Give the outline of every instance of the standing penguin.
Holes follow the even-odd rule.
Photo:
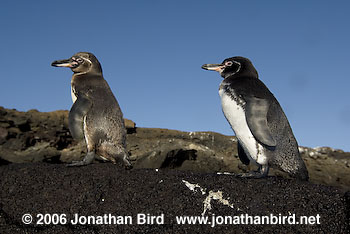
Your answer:
[[[126,131],[121,110],[118,103],[105,79],[103,78],[101,65],[97,59],[92,53],[84,52],[78,52],[69,59],[54,61],[51,65],[57,67],[69,67],[74,72],[71,82],[71,90],[73,105],[69,113],[69,129],[74,139],[80,139],[85,138],[87,146],[87,154],[82,161],[74,162],[69,166],[80,166],[90,164],[96,156],[97,157],[116,163],[117,158],[122,159],[126,168],[129,169],[132,167],[129,160],[128,154],[126,150]]]
[[[274,167],[286,172],[293,177],[303,180],[308,180],[308,171],[299,153],[298,145],[288,121],[279,103],[263,82],[258,79],[258,73],[249,59],[239,56],[226,59],[220,64],[204,64],[202,68],[208,70],[213,70],[219,72],[224,79],[221,83],[219,89],[219,93],[221,100],[223,113],[234,131],[238,140],[238,155],[241,161],[248,166],[251,161],[259,165],[259,171],[240,174],[239,176],[246,177],[260,178],[268,176],[269,166]]]

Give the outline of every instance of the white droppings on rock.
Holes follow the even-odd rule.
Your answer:
[[[192,150],[203,151],[213,151],[208,147],[206,146],[193,143],[192,143],[187,146],[189,147],[185,147],[191,150],[194,149]]]
[[[157,155],[156,151],[154,151],[148,156],[151,158],[153,158],[157,156]]]
[[[217,172],[218,175],[223,175],[221,174],[226,175],[236,175],[234,173],[226,172]]]
[[[312,151],[312,152],[309,153],[309,156],[312,157],[318,153]]]
[[[339,152],[343,153],[344,151],[339,149],[335,149],[330,147],[314,147],[316,148],[312,148],[317,152],[318,152],[322,154],[329,154],[329,152]]]
[[[300,153],[308,152],[308,148],[306,147],[299,146],[299,148],[298,148]]]
[[[233,142],[237,142],[237,139],[235,138],[229,139]]]
[[[201,186],[200,186],[197,184],[192,184],[189,182],[185,180],[183,180],[181,181],[185,183],[185,184],[191,191],[195,192],[195,189],[198,188],[199,188],[201,192],[203,195],[207,193],[206,192],[205,189],[202,189]]]
[[[201,215],[204,216],[207,211],[212,209],[211,204],[211,202],[213,199],[218,201],[218,202],[222,204],[231,207],[229,208],[233,208],[233,206],[229,201],[229,200],[223,198],[223,196],[222,191],[219,191],[215,192],[211,190],[210,192],[209,190],[209,195],[207,196],[203,202],[204,206],[204,207],[203,211]]]
[[[203,204],[203,211],[201,215],[204,216],[207,211],[212,209],[211,202],[212,200],[216,200],[220,203],[224,205],[228,206],[233,209],[233,203],[232,205],[229,201],[230,198],[226,199],[223,198],[223,194],[221,190],[220,192],[219,190],[215,192],[212,190],[211,189],[208,193],[208,196],[204,199]],[[182,180],[185,184],[191,191],[196,192],[197,187],[201,192],[203,196],[204,195],[207,194],[206,191],[208,189],[203,188],[198,184],[193,184],[185,180]],[[240,210],[238,207],[237,210]]]

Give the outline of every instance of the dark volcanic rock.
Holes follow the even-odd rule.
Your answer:
[[[341,191],[330,187],[274,177],[259,180],[237,178],[227,175],[218,175],[214,173],[197,173],[174,170],[134,169],[126,171],[110,163],[94,164],[83,167],[69,168],[62,164],[32,163],[30,164],[12,164],[0,167],[0,233],[215,233],[349,233],[349,201]],[[218,217],[247,215],[251,216],[294,215],[298,221],[300,216],[319,216],[320,224],[308,225],[242,225],[218,225],[214,227],[210,225],[184,225],[176,224],[176,216],[203,216]],[[81,216],[101,216],[110,214],[114,216],[131,216],[133,224],[117,225],[112,224],[98,225],[72,225],[70,221],[75,213]],[[42,225],[36,224],[38,214],[66,214],[67,223],[56,225]],[[137,214],[164,215],[164,224],[145,225],[137,224]],[[32,214],[34,223],[26,225],[21,222],[23,214]]]
[[[59,160],[60,153],[59,151],[70,146],[74,143],[72,138],[69,133],[68,126],[68,111],[59,111],[43,113],[33,110],[26,112],[21,112],[14,110],[5,109],[0,106],[0,128],[4,129],[0,132],[0,157],[4,160],[17,163],[25,162],[48,161],[52,160],[55,161]],[[2,139],[1,135],[5,136]]]

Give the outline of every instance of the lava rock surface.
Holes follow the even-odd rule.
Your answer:
[[[26,163],[24,164],[12,164],[0,166],[0,233],[214,233],[349,233],[349,225],[350,203],[349,194],[332,187],[278,177],[269,177],[265,179],[249,179],[214,173],[203,173],[163,169],[138,169],[126,170],[110,163],[93,164],[83,167],[67,167],[62,164],[36,163]],[[295,215],[297,219],[301,216],[314,216],[319,215],[320,224],[278,225],[267,224],[261,225],[217,225],[213,227],[209,224],[185,225],[177,224],[175,216],[208,216],[209,220],[213,217],[238,216],[244,214],[252,216],[287,215]],[[69,220],[74,219],[74,213],[83,216],[95,216],[109,214],[116,216],[132,216],[132,224],[98,224],[73,225]],[[37,214],[66,214],[67,224],[49,225],[43,225],[35,224],[38,220]],[[164,224],[137,224],[137,214],[147,214],[155,216],[164,215]],[[23,214],[32,214],[34,223],[25,225],[22,221]]]

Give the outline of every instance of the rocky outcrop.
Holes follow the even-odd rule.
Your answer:
[[[127,140],[128,150],[135,168],[150,168],[173,169],[202,172],[243,172],[253,169],[242,164],[238,158],[236,146],[236,138],[232,136],[226,136],[212,132],[183,132],[174,130],[136,127],[135,123],[129,120],[125,120],[128,133]],[[43,161],[53,163],[64,163],[82,159],[86,152],[86,147],[83,142],[77,142],[72,139],[68,129],[68,111],[59,111],[44,113],[33,110],[26,112],[21,112],[0,107],[0,164],[35,162]],[[311,182],[336,186],[346,189],[350,189],[350,153],[325,147],[314,149],[300,146],[300,151],[309,171]],[[270,174],[285,177],[289,177],[281,171],[271,170]]]
[[[211,233],[349,233],[350,203],[350,192],[344,192],[350,189],[350,153],[325,147],[314,149],[300,146],[300,151],[309,171],[311,183],[286,179],[288,175],[273,169],[270,177],[257,180],[253,179],[237,178],[224,172],[242,172],[253,169],[240,163],[237,154],[236,137],[210,132],[184,132],[166,129],[138,128],[134,122],[126,119],[128,151],[134,166],[133,170],[126,170],[110,163],[97,163],[84,167],[66,167],[64,163],[82,159],[86,152],[85,143],[73,141],[68,129],[68,111],[59,111],[44,113],[33,110],[25,112],[0,108],[0,233]],[[246,225],[241,222],[259,222],[260,216],[272,217],[276,220],[286,216],[287,221],[300,222],[300,216],[307,216],[307,220],[315,224],[264,224]],[[210,223],[193,225],[177,223],[178,218],[188,216],[200,218],[207,217]],[[102,219],[102,224],[87,223],[74,225],[75,215],[91,220]],[[102,218],[106,215],[117,217],[118,221],[131,222],[127,224],[113,224]],[[53,213],[64,217],[57,225],[52,225]],[[138,223],[137,217],[148,216],[148,224]],[[24,214],[30,214],[33,218],[29,225],[24,223],[30,216]],[[49,215],[39,223],[40,214]],[[226,224],[220,224],[225,219]]]
[[[342,233],[349,233],[350,196],[335,188],[276,177],[270,177],[258,180],[254,179],[236,178],[229,175],[219,175],[215,173],[197,173],[185,171],[160,169],[134,169],[127,171],[110,163],[95,164],[84,167],[67,167],[61,164],[35,163],[0,165],[0,233]],[[196,225],[180,224],[178,219],[187,217],[198,220]],[[204,222],[206,216],[208,220],[207,224],[198,224],[200,218]],[[75,216],[80,216],[80,224],[75,224]],[[142,217],[148,217],[148,224],[144,224]],[[103,216],[116,218],[103,219]],[[309,224],[300,224],[302,220]],[[278,221],[285,224],[276,224]]]

